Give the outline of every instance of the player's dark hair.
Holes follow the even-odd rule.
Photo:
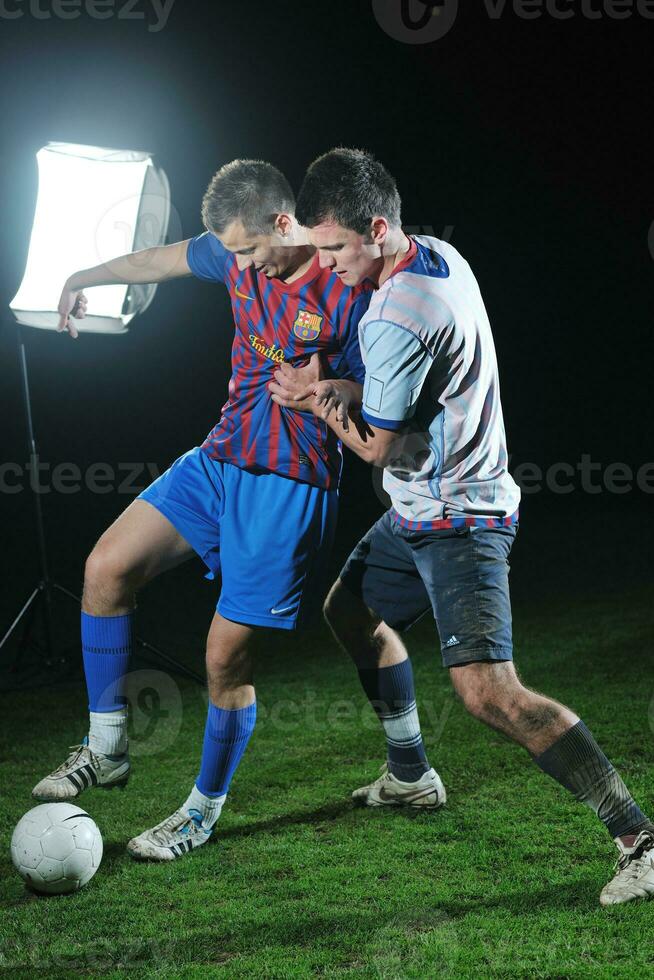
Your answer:
[[[300,224],[310,228],[327,220],[333,220],[343,227],[364,234],[369,232],[372,218],[376,216],[384,217],[393,228],[401,224],[401,200],[394,180],[382,164],[366,151],[339,147],[331,150],[318,158],[310,165],[304,178],[297,202],[296,214]]]
[[[284,212],[293,214],[295,207],[294,193],[284,175],[270,163],[258,160],[245,160],[237,159],[221,167],[213,177],[204,196],[202,204],[202,220],[208,230],[220,234],[233,220],[240,219],[247,233],[265,234],[271,231],[277,214]]]

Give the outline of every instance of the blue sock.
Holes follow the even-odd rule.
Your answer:
[[[388,769],[395,777],[404,782],[416,782],[430,768],[422,739],[417,711],[411,662],[408,658],[401,663],[383,668],[359,668],[359,676],[363,687],[385,731],[388,749]]]
[[[128,668],[132,645],[132,626],[133,614],[105,617],[98,617],[82,612],[81,617],[81,628],[83,661],[89,701],[89,710],[93,712],[113,712],[124,706],[126,702],[123,694],[124,678]]]
[[[255,725],[256,717],[256,700],[250,706],[238,709],[222,709],[210,703],[207,716],[200,771],[196,783],[197,788],[206,796],[220,796],[226,793],[234,773],[244,753]]]

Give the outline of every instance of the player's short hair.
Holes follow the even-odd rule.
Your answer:
[[[310,228],[327,220],[331,220],[360,234],[368,234],[373,216],[384,217],[393,228],[401,224],[401,200],[394,179],[382,164],[366,151],[340,147],[331,150],[315,160],[308,169],[298,196],[296,212],[299,223]]]
[[[294,194],[287,180],[281,172],[271,164],[264,161],[236,159],[222,166],[213,177],[204,196],[202,204],[202,220],[207,230],[220,234],[232,221],[240,219],[247,233],[267,234],[272,230],[276,215],[283,212],[293,214],[295,207]]]

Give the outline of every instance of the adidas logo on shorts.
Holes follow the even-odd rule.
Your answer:
[[[448,648],[453,647],[460,644],[460,640],[454,635],[452,635],[445,644],[445,647]]]

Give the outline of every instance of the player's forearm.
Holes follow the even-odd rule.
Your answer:
[[[348,415],[350,424],[346,430],[343,423],[338,420],[336,412],[332,411],[326,420],[327,424],[342,442],[368,464],[384,467],[392,455],[392,449],[398,438],[398,432],[388,432],[371,428],[361,416],[359,409],[350,409]]]
[[[366,462],[372,463],[371,452],[373,439],[369,430],[362,418],[358,409],[351,409],[348,414],[350,422],[348,429],[344,429],[344,424],[337,419],[336,412],[332,411],[326,420],[327,424],[342,442],[346,446]]]
[[[91,268],[75,272],[67,281],[67,286],[72,292],[95,286],[129,283],[128,284],[158,283],[170,279],[191,274],[186,261],[186,253],[187,241],[167,246],[155,247],[138,251],[121,256]]]

